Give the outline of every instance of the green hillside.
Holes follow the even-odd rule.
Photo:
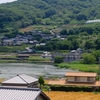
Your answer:
[[[21,27],[22,28],[26,27],[30,25],[38,24],[55,25],[61,25],[69,23],[83,23],[87,20],[94,19],[99,19],[100,17],[100,0],[17,0],[17,1],[12,3],[2,4],[0,6],[0,32],[7,31],[8,31],[9,28],[17,28]]]

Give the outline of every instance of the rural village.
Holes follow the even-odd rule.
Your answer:
[[[0,100],[100,100],[100,0],[10,0],[0,0]]]

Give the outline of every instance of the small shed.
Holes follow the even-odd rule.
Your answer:
[[[20,88],[6,87],[0,87],[0,100],[50,100],[50,98],[43,92],[38,88]]]
[[[22,75],[18,75],[1,83],[2,86],[10,86],[23,87],[29,87],[33,88],[36,87],[34,88],[38,87],[38,79],[25,74],[20,74]]]

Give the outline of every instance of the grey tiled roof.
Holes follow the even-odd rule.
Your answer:
[[[12,83],[15,84],[13,83],[20,84],[25,84],[29,83],[27,84],[32,83],[38,81],[38,79],[25,74],[20,74],[22,75],[18,75],[10,79],[3,82],[1,83]]]
[[[44,100],[50,100],[41,90],[37,88],[38,89],[34,88],[18,88],[4,87],[0,87],[0,100],[36,100],[37,96],[38,97],[41,93],[43,97],[44,95],[44,98],[47,98]]]

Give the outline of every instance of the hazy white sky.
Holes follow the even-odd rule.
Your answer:
[[[3,3],[15,1],[17,0],[0,0],[0,3]]]

